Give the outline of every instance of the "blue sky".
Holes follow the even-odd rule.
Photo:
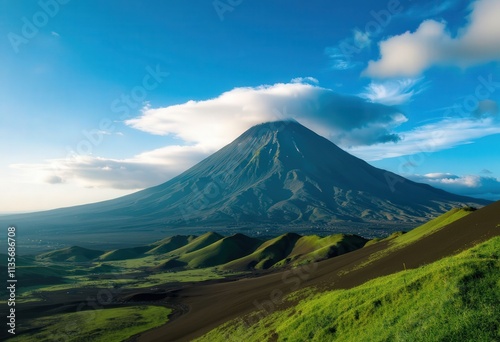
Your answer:
[[[500,200],[500,121],[497,108],[500,97],[500,5],[498,0],[397,1],[354,0],[338,4],[331,1],[256,1],[240,0],[200,1],[104,1],[48,0],[15,2],[0,0],[0,190],[0,212],[40,210],[91,202],[117,197],[167,180],[228,143],[249,127],[263,121],[293,118],[374,165],[455,193]]]

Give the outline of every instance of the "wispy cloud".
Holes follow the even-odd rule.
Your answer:
[[[424,71],[433,66],[438,65],[458,66],[463,68],[492,61],[500,61],[500,9],[500,0],[478,0],[472,4],[472,11],[467,25],[459,30],[457,37],[452,37],[447,28],[446,23],[433,20],[424,21],[414,33],[408,32],[401,35],[392,37],[379,43],[381,58],[377,61],[371,61],[363,74],[367,76],[380,78],[401,77],[414,77],[419,75]]]
[[[305,83],[312,84],[316,85],[320,83],[319,82],[316,78],[312,77],[298,77],[291,80],[291,83]]]
[[[346,70],[361,66],[363,64],[359,61],[356,61],[355,56],[362,52],[365,49],[370,47],[372,42],[371,35],[367,32],[360,31],[359,29],[355,29],[351,37],[346,38],[340,41],[337,45],[328,47],[325,50],[325,54],[330,58],[330,68],[336,70]]]
[[[457,146],[471,143],[476,139],[487,136],[500,133],[500,125],[495,122],[494,118],[490,117],[480,120],[472,118],[458,119],[445,119],[433,124],[429,124],[417,127],[409,131],[398,133],[403,138],[396,144],[378,144],[370,146],[360,146],[348,149],[352,153],[363,159],[371,161],[423,153],[427,154],[451,148]]]
[[[329,63],[329,67],[334,70],[346,70],[351,69],[357,67],[361,65],[361,63],[352,60],[352,53],[347,53],[342,50],[338,47],[327,47],[325,50],[325,54],[329,57],[330,61]]]
[[[361,93],[360,96],[367,99],[372,102],[388,105],[400,105],[411,101],[414,96],[425,90],[427,84],[422,84],[422,78],[417,79],[405,79],[382,82],[372,82],[367,86],[365,88],[365,92]]]
[[[425,183],[430,185],[450,192],[462,195],[478,197],[488,199],[500,199],[500,180],[494,177],[489,176],[467,175],[461,176],[448,173],[431,173],[423,175],[410,175],[407,177],[415,181]]]
[[[426,19],[436,17],[456,8],[460,2],[460,0],[451,0],[439,1],[433,0],[435,1],[428,1],[420,2],[412,6],[406,11],[404,13],[406,16],[414,18]]]
[[[139,154],[131,158],[125,159],[113,159],[90,156],[83,156],[77,155],[62,159],[53,159],[41,164],[16,164],[10,166],[20,171],[33,180],[37,180],[41,183],[55,184],[70,183],[89,188],[139,189],[159,184],[177,175],[215,151],[199,145],[189,146],[177,146],[169,146]]]

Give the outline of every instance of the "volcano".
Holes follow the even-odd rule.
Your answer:
[[[490,202],[456,195],[429,186],[411,181],[388,171],[376,168],[342,150],[333,143],[294,121],[280,121],[254,126],[228,145],[178,176],[162,184],[116,199],[98,203],[29,214],[1,217],[0,223],[17,225],[25,229],[40,232],[106,233],[113,231],[141,230],[145,232],[157,229],[180,229],[196,227],[208,230],[213,227],[220,228],[256,227],[264,225],[333,225],[341,223],[360,223],[378,225],[386,223],[408,223],[416,225],[455,207],[464,205],[481,206]]]

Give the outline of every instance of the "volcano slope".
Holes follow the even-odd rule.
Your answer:
[[[260,318],[292,304],[282,302],[285,296],[295,291],[308,288],[320,291],[353,288],[373,279],[402,271],[406,269],[413,269],[456,254],[500,235],[500,202],[496,202],[428,234],[423,233],[420,238],[415,238],[400,244],[401,248],[394,248],[388,253],[380,253],[398,243],[397,239],[376,243],[364,248],[324,261],[295,269],[275,273],[256,278],[244,279],[232,282],[192,285],[171,292],[169,300],[173,303],[189,305],[189,312],[163,326],[138,336],[137,341],[190,341],[231,320],[255,312],[259,312],[248,324],[253,324]],[[230,336],[230,328],[225,332]]]

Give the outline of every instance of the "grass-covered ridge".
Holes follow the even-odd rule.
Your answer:
[[[11,341],[28,342],[51,341],[87,341],[100,342],[123,341],[141,332],[154,328],[167,322],[171,310],[160,306],[135,306],[122,308],[93,310],[43,317],[33,320],[27,325],[19,327],[19,336],[9,340]]]
[[[450,224],[472,213],[475,209],[468,207],[461,208],[455,208],[420,226],[406,233],[402,232],[396,232],[385,239],[380,240],[376,239],[371,240],[364,246],[367,247],[378,242],[388,241],[388,247],[372,255],[368,261],[360,266],[361,267],[372,261],[382,258],[382,257],[391,253],[398,249],[402,248],[436,232]]]
[[[229,322],[202,337],[197,341],[415,341],[500,341],[500,237],[496,237],[456,256],[449,257],[423,267],[372,280],[364,285],[348,290],[337,290],[314,295],[285,310],[271,313],[256,323],[250,325],[245,322],[255,322],[259,314]]]

